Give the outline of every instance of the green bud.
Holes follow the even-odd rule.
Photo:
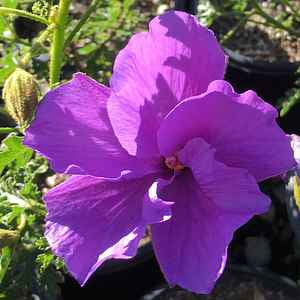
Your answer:
[[[32,9],[32,13],[46,18],[48,17],[48,11],[49,3],[45,0],[36,0],[33,4]]]
[[[48,19],[51,24],[52,22],[54,25],[57,21],[58,11],[58,7],[59,6],[55,5],[51,7]]]
[[[3,97],[5,104],[6,109],[10,115],[17,123],[20,127],[24,127],[29,124],[33,116],[36,107],[38,103],[39,93],[40,95],[38,84],[32,75],[24,70],[19,68],[18,68],[6,79],[3,89]]]
[[[19,237],[19,232],[17,231],[10,230],[0,229],[0,249],[6,246],[10,246],[14,244],[15,242]]]

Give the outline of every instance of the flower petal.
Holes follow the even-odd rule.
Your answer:
[[[161,224],[155,224],[151,226],[154,249],[164,275],[170,284],[175,284],[197,293],[209,293],[224,269],[227,256],[227,249],[235,230],[248,221],[254,214],[265,212],[269,205],[269,200],[259,190],[254,178],[245,170],[234,168],[230,168],[214,160],[214,150],[200,138],[190,142],[179,155],[183,162],[193,170],[186,169],[180,174],[175,177],[171,183],[160,188],[159,197],[165,201],[174,201],[172,208],[172,219]]]
[[[294,158],[297,164],[298,169],[299,168],[300,162],[300,136],[293,134],[289,136],[291,137],[290,138],[291,146],[293,150],[294,156]]]
[[[288,137],[284,133],[279,127],[275,121],[277,114],[274,108],[268,104],[263,102],[254,92],[250,91],[244,93],[240,95],[230,91],[231,86],[223,81],[223,91],[220,85],[212,84],[207,93],[186,100],[177,105],[168,115],[162,123],[158,133],[158,142],[161,154],[165,156],[169,156],[183,148],[187,141],[196,137],[200,137],[213,146],[216,150],[216,159],[230,166],[244,168],[248,170],[258,181],[281,174],[293,167],[295,163]],[[212,90],[217,86],[217,91]]]
[[[257,95],[254,91],[250,90],[247,91],[241,94],[236,93],[231,85],[231,84],[224,80],[216,80],[212,82],[211,82],[209,86],[208,87],[208,92],[220,92],[228,96],[234,101],[238,103],[245,104],[263,112],[264,113],[267,118],[268,116],[271,120],[277,118],[278,114],[277,110],[273,106],[266,102]]]
[[[254,177],[246,169],[229,167],[215,159],[216,152],[214,148],[208,144],[201,138],[195,138],[187,143],[183,150],[178,153],[179,160],[183,164],[191,169],[194,177],[198,184],[203,194],[212,201],[220,208],[226,212],[231,213],[236,213],[255,214],[264,213],[269,209],[270,203],[270,199],[261,192]]]
[[[106,260],[112,258],[130,258],[136,254],[138,244],[144,233],[147,225],[156,222],[161,222],[170,218],[170,204],[159,200],[150,198],[146,194],[154,179],[152,175],[141,178],[132,178],[130,174],[126,174],[117,179],[109,179],[86,176],[74,176],[64,183],[53,189],[46,195],[45,200],[48,212],[45,235],[55,254],[64,259],[69,270],[82,286],[95,270]]]
[[[109,118],[122,146],[127,150],[129,154],[145,157],[153,156],[157,151],[156,132],[162,119],[178,102],[187,97],[199,94],[205,91],[211,81],[223,78],[226,65],[226,58],[213,33],[198,23],[195,17],[183,12],[173,11],[153,19],[150,24],[149,32],[138,33],[131,38],[128,44],[117,56],[111,81],[112,94],[108,103]]]
[[[136,162],[121,146],[115,136],[109,121],[106,109],[106,103],[111,91],[106,87],[100,84],[83,74],[77,73],[71,81],[47,93],[45,97],[38,107],[36,117],[27,131],[25,137],[24,144],[36,150],[49,159],[52,167],[56,172],[74,174],[86,174],[95,176],[110,177],[119,177],[122,170],[132,169]]]

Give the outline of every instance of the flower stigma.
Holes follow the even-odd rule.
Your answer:
[[[173,170],[177,172],[178,172],[184,169],[185,167],[179,160],[177,156],[175,155],[171,155],[173,156],[170,156],[166,158],[165,159],[165,164],[168,168]]]

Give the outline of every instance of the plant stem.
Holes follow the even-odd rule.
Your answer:
[[[229,31],[227,33],[220,41],[221,44],[224,45],[228,42],[228,40],[235,35],[235,34],[239,29],[241,27],[245,25],[249,19],[253,14],[254,13],[249,13],[242,17],[238,23]]]
[[[15,132],[17,133],[20,131],[16,128],[4,127],[0,127],[0,134],[7,134]]]
[[[295,93],[287,103],[283,105],[283,106],[280,111],[280,117],[284,117],[285,116],[290,112],[293,107],[299,103],[300,103],[300,90],[299,90],[295,92]]]
[[[86,22],[92,13],[95,11],[101,0],[93,0],[93,1],[90,6],[83,15],[82,17],[71,32],[66,39],[64,47],[65,48],[68,46],[76,34],[80,31],[82,27]]]
[[[250,0],[251,3],[257,14],[264,18],[266,21],[267,22],[274,25],[274,27],[276,27],[286,31],[292,35],[297,36],[295,37],[300,37],[300,31],[297,31],[293,29],[289,28],[285,26],[274,18],[266,13],[261,7],[256,0]]]
[[[19,235],[21,235],[26,226],[27,220],[26,214],[24,213],[23,212],[20,216],[20,220],[19,224],[17,228],[19,232]]]
[[[64,42],[64,36],[67,18],[70,4],[72,0],[61,0],[59,5],[55,22],[56,25],[54,31],[52,45],[50,55],[50,87],[53,88],[59,81],[59,76],[63,60]]]
[[[23,10],[8,8],[4,7],[0,7],[0,15],[15,15],[20,16],[36,21],[44,24],[49,25],[49,21],[46,19],[42,17],[28,12]]]

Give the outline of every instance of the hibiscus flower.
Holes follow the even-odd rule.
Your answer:
[[[282,173],[291,168],[295,164],[289,140],[276,123],[277,111],[251,91],[239,94],[223,79],[227,60],[212,31],[200,25],[194,17],[185,13],[173,11],[155,18],[150,22],[149,31],[135,34],[124,49],[117,55],[109,89],[80,72],[71,81],[49,92],[38,107],[36,117],[27,131],[24,143],[49,159],[54,171],[73,175],[68,180],[51,190],[44,198],[47,208],[46,237],[55,254],[63,258],[69,270],[82,285],[105,260],[112,258],[130,258],[136,254],[137,248],[147,226],[151,228],[154,250],[162,270],[168,282],[199,293],[209,293],[225,267],[228,246],[235,230],[248,221],[253,215],[267,212],[270,203],[269,198],[260,191],[257,182]]]

